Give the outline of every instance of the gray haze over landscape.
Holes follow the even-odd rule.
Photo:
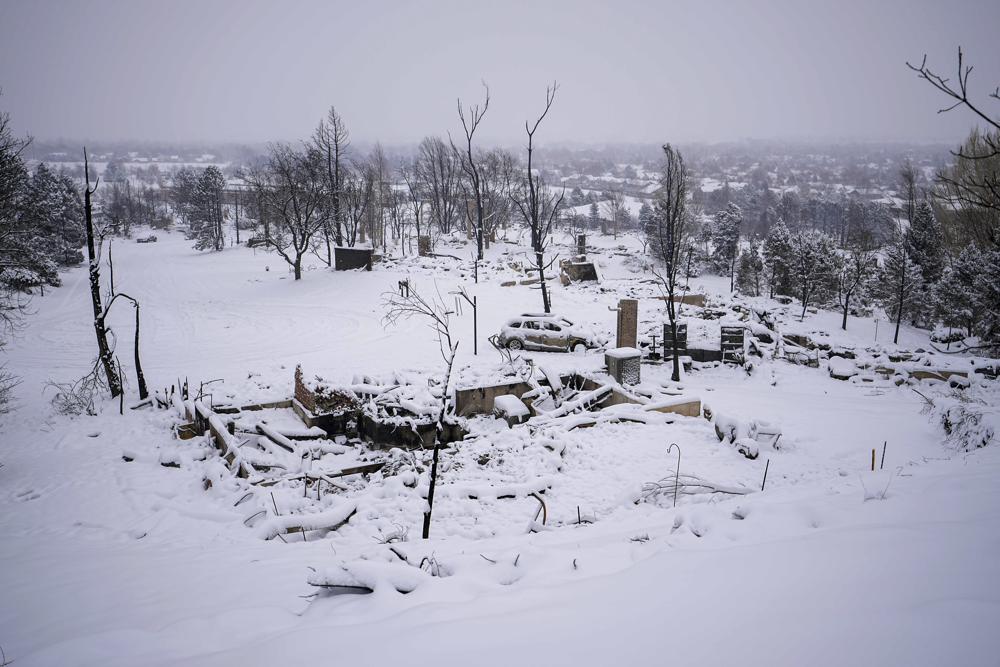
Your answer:
[[[542,109],[546,84],[557,79],[561,87],[546,130],[546,141],[608,142],[715,141],[747,138],[824,140],[961,141],[973,124],[970,113],[936,114],[944,100],[904,65],[927,53],[935,70],[952,74],[959,44],[976,67],[972,86],[984,98],[1000,81],[1000,2],[914,2],[425,2],[71,2],[4,0],[0,32],[0,107],[11,113],[17,131],[45,139],[253,142],[304,137],[333,103],[360,141],[410,142],[458,128],[454,100],[478,101],[482,79],[489,83],[494,98],[481,137],[492,142],[520,141],[524,120]]]

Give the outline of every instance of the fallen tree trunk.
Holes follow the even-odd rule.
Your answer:
[[[345,503],[341,506],[328,511],[309,514],[305,514],[278,516],[273,517],[256,528],[258,536],[266,540],[292,532],[301,532],[313,530],[336,530],[349,521],[357,511],[357,505],[353,503]]]

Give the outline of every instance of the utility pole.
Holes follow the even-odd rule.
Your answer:
[[[234,223],[236,235],[236,244],[239,245],[240,243],[239,226],[239,207],[240,203],[239,198],[239,188],[234,189],[234,211],[235,219]]]
[[[465,299],[473,308],[473,327],[474,331],[473,336],[473,343],[474,355],[478,356],[478,299],[477,295],[469,296],[463,287],[452,293]]]

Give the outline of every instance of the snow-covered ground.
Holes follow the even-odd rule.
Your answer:
[[[671,423],[602,423],[587,429],[513,429],[480,419],[479,437],[446,453],[431,541],[419,540],[422,503],[415,490],[386,477],[376,489],[355,480],[346,493],[360,509],[343,528],[308,540],[266,541],[247,525],[236,482],[204,487],[219,459],[200,460],[170,433],[177,417],[167,410],[118,411],[111,403],[96,417],[53,416],[45,383],[79,378],[90,366],[94,345],[85,272],[67,272],[63,286],[32,302],[35,312],[7,352],[8,369],[23,378],[16,412],[4,418],[0,439],[0,648],[17,665],[228,665],[297,663],[478,665],[741,664],[995,665],[1000,655],[1000,565],[1000,452],[994,447],[958,453],[911,388],[835,381],[824,369],[763,361],[749,375],[738,367],[707,368],[687,375],[678,389],[732,419],[766,421],[781,427],[779,449],[765,448],[751,461],[716,437],[711,423],[700,417],[678,417]],[[512,266],[525,259],[523,245],[496,242],[477,286],[469,264],[445,258],[394,260],[367,272],[334,273],[316,263],[297,283],[277,256],[242,248],[199,254],[178,234],[161,234],[158,244],[115,243],[115,285],[142,302],[142,359],[151,388],[225,378],[211,392],[246,402],[288,399],[297,363],[310,375],[347,378],[408,370],[441,373],[438,345],[425,323],[415,319],[384,326],[382,296],[404,278],[449,300],[460,285],[479,298],[479,355],[473,356],[471,309],[456,316],[460,367],[471,374],[500,362],[487,340],[511,315],[541,309],[536,288],[500,283],[524,277]],[[637,240],[592,237],[603,283],[552,287],[556,312],[613,335],[617,299],[637,295],[644,328],[659,318],[658,292],[642,269]],[[377,582],[416,576],[416,589],[406,595],[381,585],[370,595],[316,595],[308,581],[337,576],[342,563],[368,563]],[[672,476],[676,459],[670,443],[681,445],[680,472],[749,493],[640,501],[644,484]],[[875,343],[875,319],[851,318],[844,333],[837,313],[822,311],[786,324],[788,332],[825,332],[828,343],[864,347]],[[538,363],[559,371],[599,369],[602,353],[528,353]],[[538,504],[532,497],[498,498],[496,489],[547,487],[548,522],[540,532],[528,532]],[[124,307],[112,316],[123,364],[131,372],[132,311]],[[695,280],[692,291],[725,295],[729,282],[709,275]],[[927,345],[927,333],[903,327],[900,347]],[[431,558],[440,577],[402,564],[390,545],[414,564]],[[644,382],[667,382],[668,367],[644,365]],[[886,442],[885,469],[871,473],[871,449],[880,455]],[[876,342],[888,345],[892,329],[882,320]],[[573,254],[571,237],[560,234],[558,252]],[[438,251],[468,257],[471,248],[443,248]],[[942,397],[948,388],[930,385],[921,392]],[[409,539],[384,545],[393,530]]]

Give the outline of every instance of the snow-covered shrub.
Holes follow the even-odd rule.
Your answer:
[[[390,544],[398,542],[404,542],[408,541],[409,527],[393,522],[393,529],[389,531],[384,531],[379,528],[379,536],[374,538],[377,543],[382,544]]]
[[[887,498],[889,489],[896,474],[896,471],[884,470],[878,470],[870,473],[866,473],[860,476],[865,501],[874,500],[884,500]]]
[[[963,341],[966,337],[965,333],[960,329],[954,329],[950,327],[946,327],[938,325],[930,335],[930,341],[944,345]]]
[[[947,435],[947,442],[959,451],[968,452],[991,444],[1000,428],[1000,413],[997,409],[981,404],[956,400],[950,400],[946,402],[939,401],[933,410],[939,422]]]
[[[10,404],[13,394],[13,390],[20,382],[19,378],[5,371],[4,367],[0,367],[0,415],[7,413],[10,408]]]
[[[733,418],[721,414],[717,414],[714,419],[714,426],[716,434],[720,441],[727,441],[731,443],[748,436],[748,430],[745,424],[738,419]]]
[[[747,458],[752,460],[757,458],[759,454],[758,442],[754,439],[749,437],[742,437],[744,438],[739,438],[733,443],[738,452]]]
[[[97,402],[101,396],[109,391],[109,387],[101,369],[96,364],[91,372],[76,381],[63,383],[49,381],[45,387],[53,389],[55,393],[51,401],[53,407],[58,414],[73,416],[77,416],[85,414],[93,416],[97,414]]]
[[[61,282],[56,265],[53,261],[47,258],[36,258],[36,263],[31,266],[11,266],[0,269],[0,283],[15,290],[30,293],[37,287],[46,285],[59,286]]]

